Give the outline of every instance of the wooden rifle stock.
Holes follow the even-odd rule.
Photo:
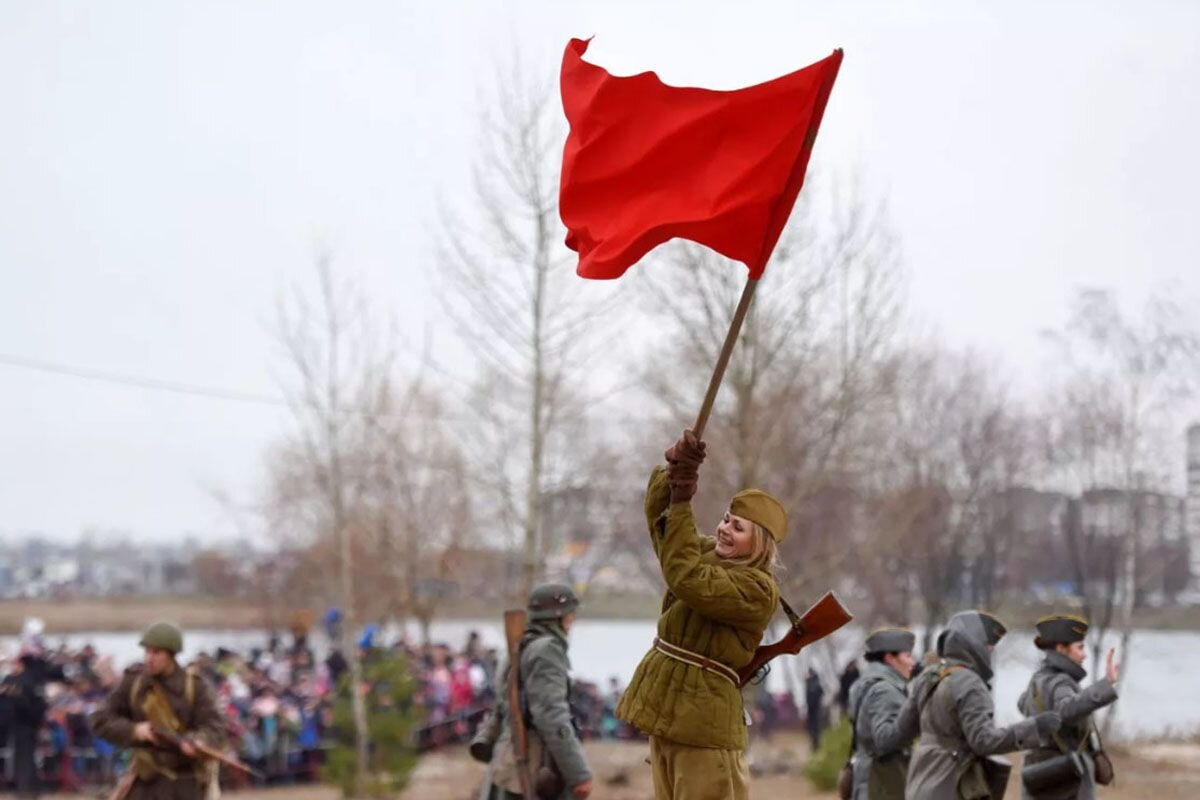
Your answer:
[[[106,800],[124,800],[131,790],[136,777],[132,764],[130,764],[120,780],[108,796]]]
[[[739,683],[743,686],[753,678],[762,667],[777,656],[786,654],[795,655],[803,648],[829,635],[851,621],[853,617],[832,592],[828,592],[811,607],[801,615],[797,615],[781,597],[781,603],[792,625],[783,638],[775,643],[758,647],[751,661],[738,671]]]
[[[155,736],[160,742],[171,746],[174,750],[182,750],[182,742],[188,742],[199,756],[206,757],[265,781],[265,776],[233,756],[228,755],[197,740],[179,735],[160,725],[154,724],[152,728]]]
[[[504,612],[504,624],[508,655],[507,703],[511,728],[512,745],[520,783],[522,796],[526,800],[534,800],[528,755],[528,740],[524,720],[523,709],[520,700],[520,643],[526,627],[526,612],[522,610],[509,610]]]

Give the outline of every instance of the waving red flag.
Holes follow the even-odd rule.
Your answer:
[[[615,279],[657,245],[677,237],[696,241],[746,265],[753,279],[761,276],[802,185],[813,142],[842,59],[840,48],[823,60],[785,76],[744,89],[725,91],[667,86],[652,72],[621,78],[582,60],[589,42],[573,38],[565,50],[561,72],[561,94],[570,129],[564,151],[560,189],[560,215],[569,232],[565,243],[579,254],[578,274],[584,278]]]

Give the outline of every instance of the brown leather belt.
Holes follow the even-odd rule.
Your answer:
[[[654,641],[653,648],[664,655],[675,660],[716,674],[729,680],[736,688],[741,685],[736,671],[724,664],[693,652],[666,642],[656,637]]]

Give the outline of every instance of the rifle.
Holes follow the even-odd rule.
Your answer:
[[[181,736],[158,724],[153,724],[152,728],[155,738],[160,742],[178,750],[182,750],[181,746],[185,741],[195,750],[197,754],[217,761],[232,768],[246,773],[256,778],[265,779],[263,775],[235,757],[227,755],[195,739]]]
[[[133,784],[136,779],[136,774],[131,764],[109,796],[107,800],[123,800],[131,789]]]
[[[526,628],[526,612],[522,610],[507,610],[504,614],[504,623],[508,654],[508,671],[507,702],[511,727],[511,738],[522,794],[524,800],[534,800],[528,760],[528,741],[520,695],[520,642]]]
[[[743,686],[751,680],[762,667],[777,656],[784,654],[796,655],[803,648],[829,635],[851,621],[853,617],[832,592],[828,592],[802,615],[798,615],[781,596],[780,603],[791,624],[790,628],[780,640],[772,644],[758,647],[750,662],[738,671],[739,685]]]

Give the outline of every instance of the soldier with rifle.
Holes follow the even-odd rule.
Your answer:
[[[89,720],[94,734],[116,746],[134,748],[129,771],[112,795],[113,800],[197,800],[217,791],[219,761],[243,769],[240,763],[219,753],[225,738],[225,724],[215,705],[212,692],[203,679],[192,670],[186,670],[175,661],[183,645],[181,629],[169,623],[157,623],[145,631],[139,643],[145,650],[145,662],[128,668],[118,686]]]
[[[570,694],[568,636],[580,602],[570,587],[559,584],[545,584],[531,590],[526,611],[507,612],[504,620],[509,647],[508,692],[472,749],[473,755],[491,750],[491,800],[554,800],[589,797],[592,790],[592,776],[573,722],[568,699]]]

